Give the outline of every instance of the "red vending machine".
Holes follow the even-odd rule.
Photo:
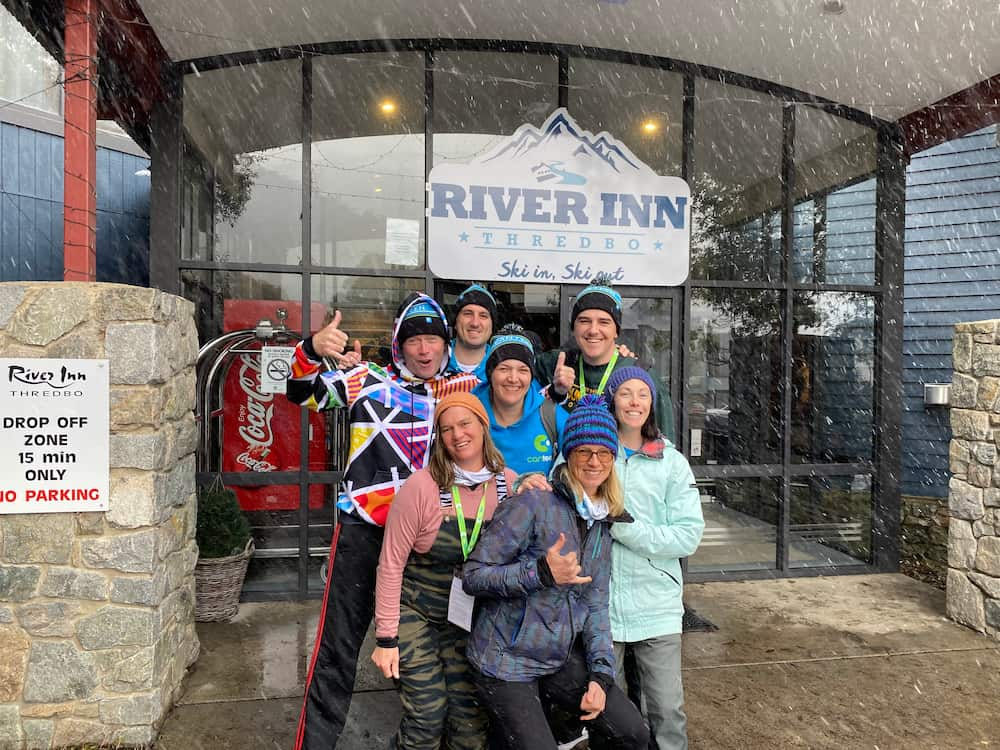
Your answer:
[[[261,392],[261,358],[259,353],[240,353],[233,357],[224,376],[222,398],[221,471],[226,472],[256,472],[261,474],[278,471],[298,470],[299,466],[300,406],[292,403],[284,395]],[[287,310],[286,326],[291,331],[301,330],[301,304],[261,300],[225,300],[223,325],[226,332],[255,328],[260,320],[275,320],[277,307]],[[270,485],[263,483],[259,486],[233,486],[244,511],[293,511],[299,508],[299,488],[295,485]],[[324,417],[310,412],[307,465],[319,470],[328,469]],[[309,508],[316,509],[323,507],[324,487],[316,485],[309,488]],[[324,305],[312,305],[313,330],[322,324],[326,310]]]

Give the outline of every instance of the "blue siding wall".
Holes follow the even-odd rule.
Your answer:
[[[149,168],[149,159],[100,148],[97,154],[97,277],[99,281],[111,281],[148,287],[149,279],[149,220],[150,176],[135,173]]]
[[[63,280],[63,141],[61,137],[0,122],[0,281],[35,280]],[[134,174],[150,167],[147,159],[101,148],[97,155],[97,199],[98,203],[97,280],[147,286],[148,281],[150,177]]]
[[[63,276],[62,257],[63,230],[62,215],[63,193],[63,144],[61,138],[8,124],[0,124],[0,281],[29,280],[61,280]]]
[[[923,382],[951,382],[952,327],[955,323],[1000,317],[1000,152],[995,125],[915,155],[906,172],[906,207],[903,389],[904,393],[902,483],[903,493],[946,498],[948,481],[948,444],[951,438],[948,409],[923,407]]]

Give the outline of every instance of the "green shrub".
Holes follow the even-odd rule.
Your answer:
[[[200,558],[217,558],[242,553],[251,536],[251,530],[249,522],[240,507],[237,497],[233,491],[216,482],[212,485],[201,489],[198,494],[196,537]]]

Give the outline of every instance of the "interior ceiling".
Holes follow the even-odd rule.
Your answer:
[[[687,0],[478,0],[352,0],[138,0],[170,57],[176,61],[265,48],[350,40],[423,38],[496,39],[574,44],[661,56],[725,69],[775,82],[860,109],[887,120],[894,120],[1000,73],[1000,13],[996,0],[843,0],[846,10],[838,16],[822,13],[822,0],[703,0],[697,4]]]

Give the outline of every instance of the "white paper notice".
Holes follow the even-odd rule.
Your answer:
[[[691,440],[690,457],[700,457],[702,454],[702,429],[691,429]]]
[[[108,360],[0,358],[0,514],[99,511],[107,510],[109,499],[109,374]]]
[[[261,350],[260,389],[261,393],[275,393],[286,394],[287,378],[290,373],[291,367],[290,361],[294,351],[294,347],[276,346],[264,346]]]
[[[475,599],[464,592],[461,579],[456,576],[453,579],[450,593],[448,611],[448,621],[467,631],[471,631],[473,611]]]
[[[387,264],[414,266],[418,265],[418,253],[420,229],[420,222],[415,220],[392,218],[386,218],[385,260]]]

